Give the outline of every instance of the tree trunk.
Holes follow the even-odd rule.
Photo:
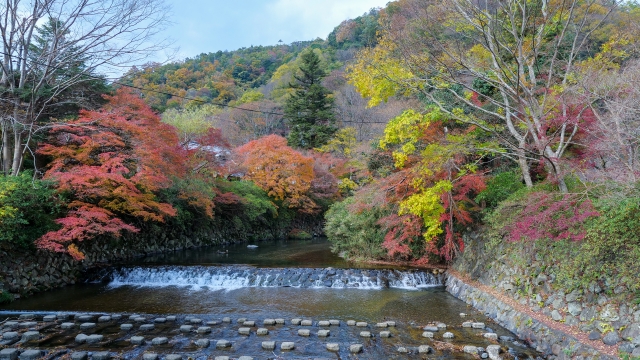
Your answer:
[[[2,171],[4,175],[9,175],[12,163],[12,150],[10,132],[10,124],[5,119],[2,123]]]
[[[522,173],[523,179],[527,187],[529,188],[533,187],[533,184],[530,172],[530,168],[525,155],[523,147],[521,146],[516,152],[518,159],[518,163],[520,167]]]
[[[23,150],[22,141],[22,132],[14,125],[14,147],[12,164],[11,171],[11,175],[16,176],[19,174],[22,163]]]

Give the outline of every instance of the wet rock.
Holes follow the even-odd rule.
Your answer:
[[[122,317],[122,315],[120,314],[112,314],[111,317],[112,320],[116,321],[121,319]]]
[[[515,340],[513,337],[509,336],[499,336],[499,340],[502,341],[507,342],[511,342]]]
[[[238,318],[237,321],[238,324],[243,324],[246,320],[247,322],[247,318]]]
[[[383,338],[389,338],[391,337],[391,333],[388,331],[381,331],[379,334],[380,337]]]
[[[319,330],[317,334],[319,338],[320,337],[326,337],[330,336],[330,330]]]
[[[84,334],[78,334],[75,338],[75,342],[80,344],[85,343],[88,336]]]
[[[157,323],[164,323],[168,320],[165,318],[159,317],[161,318],[158,318],[154,319],[154,322]]]
[[[56,321],[57,317],[56,315],[47,315],[43,317],[43,322],[52,322]]]
[[[22,352],[19,356],[20,360],[34,360],[39,358],[43,355],[41,350],[36,350],[32,349],[30,350],[26,350]]]
[[[432,332],[437,332],[439,331],[438,327],[434,326],[427,326],[423,327],[424,332],[425,331]]]
[[[418,352],[424,354],[432,353],[433,351],[433,350],[430,346],[426,345],[420,345],[418,348]]]
[[[124,331],[128,331],[132,329],[133,327],[133,325],[131,324],[121,324],[120,329]]]
[[[229,360],[231,359],[227,356],[217,356],[213,359],[216,360]]]
[[[243,326],[252,327],[256,326],[255,325],[255,321],[245,321],[244,323],[243,321]]]
[[[264,319],[263,321],[263,325],[275,325],[276,323],[275,319]]]
[[[101,323],[108,322],[112,320],[111,316],[101,316],[98,318],[98,322]]]
[[[0,350],[0,359],[5,360],[14,360],[18,359],[18,357],[19,353],[17,349],[11,348],[8,348]]]
[[[250,330],[252,330],[248,327],[242,327],[238,329],[238,333],[241,335],[250,335]]]
[[[144,353],[142,357],[143,360],[158,360],[159,357],[158,354],[154,353]]]
[[[396,322],[394,321],[387,321],[387,325],[390,327],[394,327],[396,326]]]
[[[67,330],[71,329],[75,327],[75,323],[65,322],[60,325],[61,329],[66,330]]]
[[[370,334],[372,333],[368,331],[363,331],[361,332],[360,332],[359,336],[362,337],[369,338],[373,335]]]
[[[250,356],[241,356],[237,359],[240,360],[254,360],[254,358]]]
[[[302,320],[300,324],[302,326],[311,326],[313,325],[313,321],[311,320]]]
[[[230,342],[226,340],[218,340],[216,343],[216,348],[222,349],[227,348],[232,346],[231,342]]]
[[[4,322],[4,327],[10,329],[15,329],[19,327],[19,323],[15,321],[9,321],[5,323]]]
[[[283,325],[281,324],[285,324],[285,320],[281,318],[277,318],[279,319],[275,319],[276,324]]]
[[[86,340],[85,340],[87,344],[96,344],[102,341],[103,341],[104,335],[94,334],[92,335],[87,336]]]
[[[62,321],[68,320],[71,316],[71,314],[63,313],[59,313],[55,315],[58,320],[64,320]]]
[[[474,322],[471,327],[474,328],[479,329],[483,329],[485,328],[485,324],[481,322]]]
[[[602,342],[606,344],[607,345],[616,345],[619,341],[620,343],[621,339],[616,331],[612,331],[608,333],[603,337]]]
[[[144,324],[139,327],[140,332],[141,331],[150,331],[155,329],[155,328],[154,324]]]
[[[337,343],[327,343],[326,346],[326,348],[328,351],[337,352],[340,350],[339,344]]]
[[[268,335],[269,331],[268,329],[264,328],[258,328],[256,332],[257,335],[261,336]]]
[[[87,322],[91,321],[94,317],[93,315],[81,314],[79,314],[75,316],[75,320],[82,322]]]
[[[469,322],[463,322],[462,325],[463,328],[472,328],[473,322],[467,321]]]
[[[199,334],[204,334],[211,333],[211,327],[203,326],[204,327],[200,327],[195,331]]]
[[[356,327],[367,327],[368,325],[368,323],[366,322],[356,322]]]
[[[446,332],[443,334],[443,338],[446,339],[450,339],[454,338],[454,334],[450,332]]]
[[[222,320],[223,323],[231,323],[231,319],[228,317],[224,317]]]
[[[213,321],[208,321],[206,324],[209,326],[215,326],[220,324],[222,322],[215,320]]]
[[[180,332],[184,333],[188,333],[192,331],[193,327],[192,325],[184,325],[180,326]]]
[[[442,323],[439,323],[436,325],[438,329],[443,330],[445,330],[447,328],[446,324]]]
[[[20,338],[20,334],[17,332],[6,332],[2,334],[3,341],[4,340],[8,340],[12,341],[13,340],[17,340]]]
[[[130,340],[131,344],[136,345],[140,345],[144,344],[145,340],[143,336],[132,336]]]
[[[22,342],[26,342],[39,340],[40,336],[40,333],[37,331],[28,331],[24,333],[23,332],[21,339]]]
[[[486,351],[490,359],[495,360],[501,359],[500,355],[499,357],[500,350],[500,346],[498,345],[489,345],[488,347],[487,345]]]
[[[356,325],[356,321],[352,320],[348,320],[347,323],[348,326],[354,326]]]
[[[87,360],[88,358],[88,353],[84,351],[76,351],[71,354],[71,360]]]
[[[338,320],[329,320],[330,324],[330,325],[334,326],[338,326],[340,325],[340,321]]]
[[[168,338],[166,337],[157,337],[152,339],[152,345],[160,345],[167,344],[168,342]]]
[[[80,324],[80,330],[86,330],[91,329],[96,327],[96,324],[94,323],[84,323]]]
[[[433,338],[434,336],[433,332],[426,331],[422,333],[422,337],[429,338]]]
[[[170,355],[166,355],[165,360],[182,360],[182,355],[178,354],[168,354]]]
[[[295,347],[295,343],[293,342],[282,342],[281,345],[281,350],[293,350]]]
[[[476,354],[478,353],[477,346],[467,345],[463,347],[463,352],[465,353],[472,354]]]
[[[176,316],[167,316],[166,319],[167,321],[172,322],[176,321]]]
[[[297,333],[298,333],[299,336],[303,336],[307,337],[310,336],[310,330],[308,329],[299,329]]]
[[[37,326],[37,322],[21,322],[20,324],[19,322],[19,327],[22,328],[31,328]]]
[[[210,345],[210,340],[208,339],[198,339],[195,343],[195,345],[199,348],[208,348]]]
[[[132,320],[135,322],[140,323],[145,322],[147,321],[145,317],[137,317]]]
[[[192,318],[191,320],[190,318],[190,323],[193,324],[201,324],[202,322],[202,320],[198,318]]]
[[[388,326],[389,325],[385,322],[381,323],[377,323],[376,322],[375,327],[380,328],[387,328]]]
[[[404,354],[408,353],[408,349],[405,347],[398,347],[397,350],[400,353],[406,353]]]
[[[363,345],[361,344],[351,344],[349,350],[352,353],[358,353],[362,352],[363,348]]]
[[[107,351],[102,351],[104,352],[94,352],[92,356],[92,360],[107,360],[111,358],[111,354]]]
[[[318,326],[326,327],[331,325],[332,324],[328,321],[319,321],[318,324]]]
[[[496,340],[498,339],[498,335],[495,333],[484,333],[483,336],[488,339],[491,340]]]
[[[302,319],[296,318],[295,318],[291,320],[291,324],[294,325],[300,325],[300,324],[302,321]]]
[[[276,345],[275,341],[263,341],[261,345],[263,350],[275,350]]]

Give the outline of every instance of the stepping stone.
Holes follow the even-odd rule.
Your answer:
[[[37,331],[28,331],[24,333],[23,332],[21,339],[22,342],[25,342],[39,340],[40,336],[40,333]]]
[[[218,340],[216,343],[216,348],[227,348],[232,346],[232,345],[229,341],[225,340]]]
[[[388,331],[381,331],[380,334],[379,334],[381,338],[389,338],[391,337],[391,333]]]
[[[319,338],[320,337],[326,337],[330,336],[330,330],[319,330],[317,334]]]
[[[80,326],[80,330],[84,330],[91,329],[96,327],[96,324],[94,323],[82,323]]]
[[[18,319],[21,320],[31,320],[35,318],[35,314],[21,314]]]
[[[474,324],[470,321],[466,321],[468,322],[463,322],[462,325],[463,328],[471,328],[473,325]]]
[[[57,317],[56,315],[47,315],[43,317],[43,322],[52,322],[56,321]]]
[[[95,334],[87,336],[86,341],[87,344],[96,344],[102,341],[103,341],[104,337],[103,335]]]
[[[340,321],[338,320],[329,320],[330,324],[333,326],[338,326],[340,325]]]
[[[310,330],[308,329],[299,329],[298,331],[298,335],[301,336],[306,336],[306,337],[310,336]]]
[[[199,334],[204,334],[211,333],[211,327],[203,326],[201,327],[199,327],[196,332]]]
[[[193,328],[193,326],[189,325],[184,325],[180,326],[180,332],[187,333],[191,332]]]
[[[79,315],[74,318],[78,321],[83,322],[87,322],[91,321],[94,317],[93,315]]]
[[[244,321],[243,324],[243,326],[254,327],[255,325],[255,321]]]
[[[465,317],[468,315],[465,313],[460,313],[459,316],[461,317]]]
[[[131,324],[122,324],[120,327],[120,329],[124,331],[128,331],[132,329],[133,327],[133,325]]]
[[[238,324],[243,324],[246,320],[247,322],[247,318],[239,318],[237,321]]]
[[[182,359],[182,355],[176,354],[170,354],[165,357],[165,360],[180,360]]]
[[[276,324],[285,324],[285,320],[281,318],[277,318],[279,319],[275,319]]]
[[[66,330],[67,330],[71,329],[75,327],[75,323],[65,322],[60,325],[61,329]]]
[[[71,316],[71,314],[63,313],[57,313],[56,316],[57,319],[60,320],[68,320]]]
[[[328,351],[337,352],[340,350],[339,344],[337,343],[327,343],[326,346],[326,348]]]
[[[199,348],[208,348],[210,345],[210,340],[208,339],[198,339],[195,343],[195,345]]]
[[[281,345],[281,350],[293,350],[295,347],[295,343],[293,342],[282,342]]]
[[[359,336],[362,337],[370,338],[371,337],[371,333],[368,331],[364,331],[360,332]]]
[[[276,345],[275,341],[263,341],[262,344],[262,349],[267,350],[275,350]]]
[[[350,345],[349,351],[352,353],[359,353],[363,351],[363,345],[361,344],[354,344]]]
[[[442,323],[438,323],[436,326],[439,328],[437,329],[444,330],[447,328],[446,324]]]
[[[98,322],[100,323],[104,322],[108,322],[112,320],[111,316],[101,316],[98,318]]]
[[[88,353],[84,351],[76,351],[71,354],[71,359],[74,360],[87,360],[88,358]]]
[[[85,343],[88,336],[84,334],[78,334],[75,338],[75,342],[80,344]]]
[[[407,348],[403,347],[398,347],[397,350],[399,353],[408,353],[408,352]]]
[[[250,335],[250,328],[246,327],[242,327],[238,329],[238,333],[241,335]]]
[[[31,328],[37,326],[37,322],[21,322],[23,323],[19,323],[19,327],[22,328]]]
[[[386,328],[388,327],[388,323],[384,322],[380,323],[376,323],[375,326],[375,327],[380,328]]]
[[[112,314],[111,316],[112,320],[120,320],[122,317],[122,315],[120,314]]]
[[[498,345],[489,345],[488,347],[487,345],[486,351],[490,359],[499,359],[501,358],[499,354],[500,352],[500,346]]]
[[[258,334],[256,335],[265,336],[263,335],[268,335],[269,331],[268,329],[264,328],[258,328],[256,332]]]
[[[478,352],[478,348],[475,346],[468,345],[463,347],[463,351],[464,353],[473,354],[477,354]]]
[[[163,317],[154,319],[154,322],[157,323],[164,323],[168,320],[165,318],[161,318]]]
[[[0,359],[5,360],[14,360],[18,359],[18,357],[19,353],[17,349],[11,348],[8,348],[0,350]]]
[[[367,327],[368,325],[368,323],[366,322],[357,322],[356,325],[358,327]]]
[[[352,320],[348,320],[347,323],[348,326],[354,326],[356,325],[356,321]]]
[[[19,327],[19,323],[15,321],[9,321],[4,324],[4,326],[5,328],[14,329]]]
[[[426,331],[422,333],[422,337],[429,338],[433,338],[434,336],[433,332]]]
[[[107,360],[111,358],[111,354],[107,351],[103,351],[105,352],[94,352],[92,356],[92,360]]]
[[[209,321],[206,323],[208,326],[212,326],[219,325],[220,323],[220,321],[216,321],[218,320],[214,321]]]
[[[20,360],[32,360],[40,358],[42,355],[42,351],[40,350],[27,350],[22,352],[19,356]]]
[[[250,356],[241,356],[237,359],[240,360],[253,360],[254,358]]]
[[[300,325],[300,324],[302,320],[303,319],[295,318],[291,320],[291,324],[294,325]]]
[[[485,328],[485,324],[480,322],[474,322],[476,323],[472,323],[472,328],[480,329],[484,329]]]
[[[443,334],[443,338],[446,339],[452,339],[454,338],[454,334],[450,332],[446,332]]]
[[[429,353],[433,352],[433,350],[430,346],[426,345],[420,345],[418,348],[418,352],[421,353]]]
[[[229,360],[231,359],[227,356],[217,356],[213,359],[216,360]]]
[[[132,320],[139,323],[145,322],[147,321],[145,317],[137,317]]]
[[[224,317],[222,320],[223,323],[230,323],[231,321],[232,320],[228,317]]]
[[[300,324],[302,326],[311,326],[313,325],[313,321],[311,320],[302,320]]]
[[[263,325],[275,325],[276,323],[275,319],[264,319],[263,321]]]
[[[176,321],[176,316],[172,316],[174,315],[170,316],[167,316],[166,319],[167,321],[172,322]]]
[[[440,329],[436,326],[430,326],[432,325],[423,327],[424,332],[425,331],[432,332],[438,332],[439,330]]]
[[[158,360],[159,357],[158,354],[154,353],[144,353],[142,357],[143,360]]]
[[[152,339],[152,345],[160,345],[167,344],[168,342],[168,338],[166,337],[157,337]]]
[[[328,321],[319,321],[318,324],[318,326],[327,327],[325,326],[329,326],[332,324]]]
[[[129,320],[133,320],[132,321],[139,317],[140,317],[140,315],[134,314],[129,316]]]
[[[20,334],[17,332],[6,332],[2,334],[2,338],[5,340],[17,340],[20,338]]]
[[[130,340],[131,344],[136,345],[140,345],[144,344],[145,340],[143,336],[132,336]]]
[[[498,339],[498,335],[495,333],[484,333],[483,336],[488,339],[491,340],[496,340]]]
[[[396,326],[396,322],[394,321],[387,321],[387,325],[390,327],[394,327]]]
[[[191,324],[201,324],[202,322],[202,320],[198,318],[192,318],[190,321]]]
[[[155,329],[155,328],[154,324],[144,324],[139,327],[139,329],[142,331],[150,331]]]

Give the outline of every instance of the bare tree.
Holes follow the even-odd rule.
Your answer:
[[[95,74],[108,72],[145,59],[151,54],[167,47],[166,41],[151,41],[154,36],[163,28],[167,21],[168,8],[159,0],[4,0],[0,5],[0,37],[2,41],[0,68],[0,118],[2,133],[2,149],[1,168],[4,174],[16,175],[20,172],[25,154],[34,151],[31,146],[32,136],[44,127],[42,122],[56,112],[56,108],[68,103],[82,103],[88,97],[80,85],[96,80]]]

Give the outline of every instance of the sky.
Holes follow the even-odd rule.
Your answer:
[[[325,39],[332,30],[344,20],[357,17],[375,7],[384,7],[389,0],[165,0],[172,9],[170,17],[171,24],[164,32],[164,36],[172,38],[178,51],[175,56],[176,60],[182,59],[204,53],[236,49],[253,45],[276,45],[280,39],[286,44],[296,41],[311,40],[319,37]]]

